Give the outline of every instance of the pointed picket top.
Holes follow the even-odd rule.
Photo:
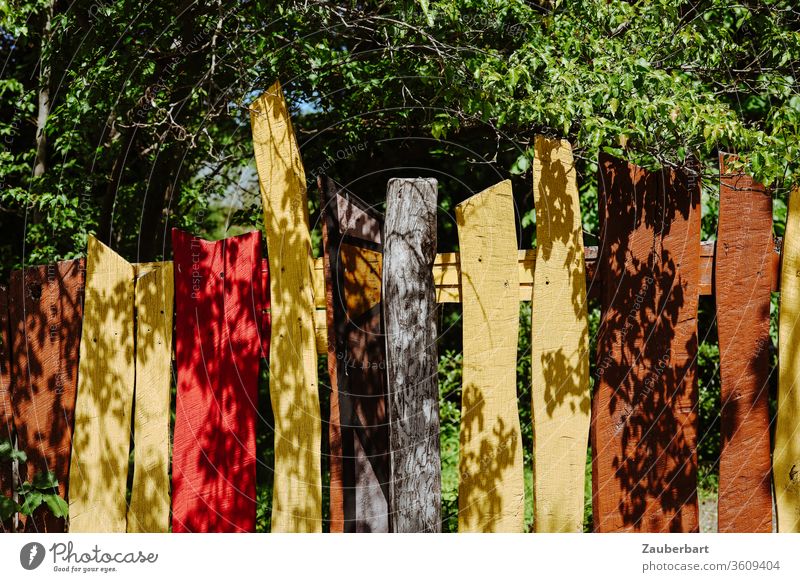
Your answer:
[[[88,241],[84,314],[80,352],[73,449],[70,471],[69,500],[70,532],[126,532],[126,488],[130,439],[131,414],[134,390],[134,266],[90,234]]]

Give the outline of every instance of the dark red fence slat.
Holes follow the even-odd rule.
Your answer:
[[[689,532],[698,530],[696,480],[697,385],[696,380],[698,282],[700,277],[700,178],[674,171],[650,172],[602,153],[599,167],[601,232],[598,267],[603,272],[602,318],[598,339],[598,374],[592,413],[593,492],[594,530],[599,531]]]
[[[720,154],[721,185],[715,273],[717,318],[720,356],[721,391],[721,433],[722,443],[719,474],[718,527],[720,532],[770,532],[772,528],[772,510],[769,403],[768,398],[769,374],[771,260],[774,246],[772,231],[772,198],[762,185],[755,182],[748,175],[728,173],[726,165],[731,159]]]
[[[381,220],[370,208],[327,177],[318,177],[324,217],[323,232],[328,330],[328,362],[331,384],[330,442],[331,448],[331,532],[389,532],[389,442],[386,400],[385,340],[381,320]]]
[[[255,530],[255,494],[256,461],[255,440],[259,362],[264,347],[259,329],[263,325],[265,304],[261,250],[261,233],[256,231],[214,242],[206,241],[173,228],[176,295],[176,354],[178,378],[173,454],[173,532],[250,532]]]
[[[11,351],[9,329],[8,296],[7,288],[0,285],[0,442],[5,441],[14,444],[14,429],[10,364],[11,364]],[[0,464],[0,495],[10,498],[13,493],[13,463],[9,460],[2,460]],[[13,520],[0,521],[0,532],[13,531]]]
[[[27,454],[27,463],[19,465],[21,481],[32,480],[36,473],[54,472],[59,484],[59,495],[67,499],[81,331],[85,274],[84,259],[13,271],[11,275],[9,308],[13,343],[14,414],[19,448]],[[26,532],[66,532],[66,519],[54,517],[46,506],[42,504],[30,520],[23,517]]]

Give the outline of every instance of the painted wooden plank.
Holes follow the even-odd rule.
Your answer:
[[[436,212],[437,184],[435,179],[391,179],[388,184],[382,281],[386,345],[391,461],[390,500],[391,526],[393,532],[441,532],[441,490],[437,367],[435,290],[432,275],[436,246]]]
[[[389,441],[386,403],[385,348],[381,317],[381,218],[365,204],[328,177],[319,177],[323,223],[323,247],[326,264],[326,295],[328,299],[328,364],[331,381],[331,408],[329,436],[331,453],[330,528],[332,532],[389,532]]]
[[[9,330],[8,290],[5,285],[0,285],[0,442],[5,441],[13,445],[15,441],[12,396],[11,371],[11,344]],[[14,462],[5,460],[0,463],[0,495],[9,498],[13,497],[14,485]],[[0,520],[0,533],[15,531],[14,518],[3,521]]]
[[[768,386],[770,371],[769,356],[770,294],[769,259],[773,252],[772,221],[772,198],[762,185],[754,182],[748,175],[730,173],[726,167],[731,159],[720,154],[721,181],[716,264],[715,270],[717,318],[720,355],[721,391],[721,429],[722,445],[719,470],[718,526],[719,532],[769,532],[772,528],[772,502]]]
[[[698,530],[696,442],[697,422],[697,382],[696,377],[698,284],[700,272],[700,180],[692,174],[675,171],[650,172],[602,153],[599,162],[601,241],[599,268],[602,273],[602,319],[598,336],[598,374],[592,411],[593,497],[594,530],[599,531],[690,532]]]
[[[790,196],[782,256],[781,289],[779,319],[779,375],[777,413],[773,458],[773,469],[778,531],[782,533],[800,533],[800,352],[797,348],[800,343],[800,189],[795,188]]]
[[[163,533],[169,531],[170,501],[169,461],[170,427],[170,401],[174,286],[172,262],[136,264],[135,298],[136,330],[136,347],[135,358],[136,372],[134,416],[134,469],[130,503],[127,515],[127,531],[141,533]]]
[[[516,370],[519,323],[519,278],[514,203],[510,180],[505,180],[459,204],[456,208],[460,254],[460,267],[463,313],[463,364],[459,459],[458,532],[522,532],[524,525],[524,496],[523,457],[516,387]]]
[[[26,453],[27,462],[20,467],[20,477],[23,481],[32,479],[36,473],[53,472],[59,483],[58,494],[67,499],[78,371],[78,361],[83,307],[84,261],[80,259],[13,271],[10,278],[10,303],[9,308],[13,341],[12,375],[15,388],[13,402],[18,443],[18,448]],[[56,518],[43,504],[30,519],[20,516],[27,532],[65,533],[67,525],[65,518]]]
[[[536,532],[581,532],[583,523],[585,470],[591,407],[589,380],[589,344],[585,265],[581,214],[572,149],[568,141],[536,136],[533,174],[536,215],[537,252],[532,300],[532,338],[531,342],[534,497],[534,528]]]
[[[176,314],[175,325],[177,388],[172,467],[172,527],[174,532],[251,532],[255,530],[255,497],[256,459],[255,440],[259,364],[263,346],[260,334],[265,298],[262,286],[261,232],[256,231],[218,241],[207,241],[173,228],[173,240]]]
[[[87,249],[84,318],[79,351],[80,355],[69,488],[70,532],[126,532],[126,495],[134,382],[134,315],[133,311],[134,267],[104,244],[90,235]]]
[[[275,420],[275,473],[272,512],[272,532],[320,532],[322,527],[321,498],[321,427],[317,372],[317,346],[314,324],[315,316],[312,273],[314,268],[311,246],[305,176],[298,146],[280,84],[277,82],[251,104],[251,120],[255,156],[264,211],[265,227],[271,275],[271,317],[276,334],[271,339],[270,391]]]

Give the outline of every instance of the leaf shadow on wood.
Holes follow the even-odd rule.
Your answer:
[[[312,276],[313,272],[305,177],[299,150],[280,84],[276,82],[250,105],[253,142],[264,208],[265,227],[271,267],[271,314],[273,327],[281,331],[272,338],[269,371],[270,396],[275,419],[274,478],[271,531],[292,532],[316,532],[322,530],[321,421],[316,345],[312,318],[314,311]]]
[[[326,296],[328,311],[328,355],[332,394],[330,429],[331,455],[331,530],[349,532],[390,532],[389,501],[390,459],[386,391],[385,338],[383,332],[381,294],[382,263],[381,246],[382,217],[377,211],[328,177],[320,176],[318,180],[323,218],[323,242],[326,265]],[[332,506],[337,499],[340,507]]]
[[[73,444],[70,469],[70,532],[126,532],[126,490],[131,440],[131,417],[135,377],[134,364],[134,267],[96,239],[90,238],[86,263],[87,268],[83,326],[81,340]]]
[[[31,267],[11,272],[9,309],[12,357],[11,370],[15,424],[19,449],[26,453],[28,462],[20,464],[20,482],[32,479],[35,474],[52,471],[59,482],[58,494],[68,500],[69,471],[78,373],[78,358],[81,330],[85,261],[81,259],[38,267]],[[67,530],[67,519],[55,517],[43,504],[31,518],[20,517],[25,532],[59,533]]]
[[[177,307],[176,332],[178,384],[173,460],[173,532],[246,532],[255,530],[256,505],[256,462],[255,435],[259,362],[262,354],[260,324],[265,301],[261,289],[261,232],[253,232],[219,241],[207,241],[173,229]]]
[[[598,340],[598,378],[592,422],[594,530],[599,531],[698,531],[696,441],[697,419],[697,386],[696,382],[697,332],[696,324],[699,274],[699,177],[692,168],[652,172],[604,154],[600,158],[600,184],[601,246],[599,265],[603,268],[602,317]]]

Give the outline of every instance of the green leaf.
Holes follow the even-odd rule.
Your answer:
[[[35,488],[40,490],[44,490],[53,489],[58,487],[58,481],[54,473],[49,471],[45,473],[40,473],[35,476],[32,483]]]
[[[26,495],[23,503],[20,509],[20,512],[27,516],[31,516],[36,509],[40,506],[43,501],[43,494],[37,491],[34,491]]]
[[[16,513],[19,511],[19,505],[12,499],[8,497],[4,496],[0,496],[0,521],[4,521],[11,518]]]
[[[433,14],[431,13],[428,0],[420,0],[420,5],[425,16],[428,24],[431,28],[434,24]]]
[[[530,161],[526,155],[522,153],[516,160],[510,169],[510,173],[515,175],[519,175],[525,173],[529,169],[530,165]]]
[[[56,517],[67,517],[69,513],[69,507],[65,500],[56,494],[46,494],[43,496],[45,502],[52,513]]]

